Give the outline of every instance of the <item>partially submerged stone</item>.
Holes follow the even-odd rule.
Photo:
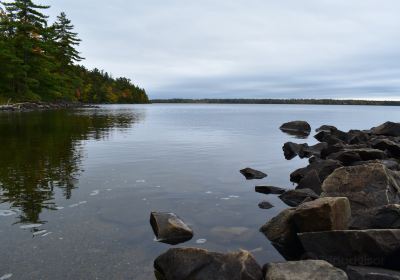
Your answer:
[[[263,201],[258,204],[259,208],[264,209],[270,209],[274,207],[274,205],[267,201]]]
[[[331,280],[347,280],[348,278],[346,274],[343,270],[336,268],[327,262],[322,260],[305,260],[303,261],[294,261],[282,263],[269,263],[264,266],[265,276],[265,280]]]
[[[284,203],[288,205],[288,206],[295,207],[301,204],[306,198],[315,199],[319,198],[319,197],[313,190],[306,188],[304,189],[289,190],[279,196],[279,197]]]
[[[310,134],[311,130],[311,126],[305,121],[292,121],[290,122],[284,123],[280,128],[280,130],[286,133],[299,136],[307,136]]]
[[[245,168],[241,170],[240,169],[240,173],[248,180],[257,179],[262,179],[268,176],[264,173],[260,171],[250,168]]]
[[[271,186],[256,186],[255,189],[256,192],[266,194],[273,194],[277,195],[285,193],[287,190],[283,188]]]
[[[299,233],[298,236],[308,256],[314,259],[321,259],[329,262],[338,267],[345,267],[349,265],[362,265],[383,267],[393,269],[400,267],[400,229],[371,229],[369,230],[355,230],[335,231],[315,232]]]
[[[150,221],[153,231],[158,241],[169,244],[174,245],[185,242],[189,240],[193,237],[193,233],[192,229],[183,222],[178,216],[173,213],[157,212],[152,212],[151,214]]]
[[[346,269],[347,274],[349,278],[349,280],[400,280],[400,271],[396,271],[382,268],[375,267],[361,266],[348,266]]]
[[[335,230],[344,230],[348,229],[349,222],[351,217],[351,213],[349,201],[346,197],[337,197],[335,198],[328,197],[324,198],[320,198],[313,201],[304,203],[297,207],[293,215],[293,220],[297,228],[298,232],[311,232]]]
[[[155,273],[158,280],[187,280],[191,279],[202,280],[262,280],[263,277],[261,268],[250,253],[246,251],[240,251],[226,254],[218,253],[196,248],[173,248],[158,257],[154,262]]]

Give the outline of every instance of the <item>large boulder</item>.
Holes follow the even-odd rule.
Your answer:
[[[384,160],[379,160],[361,161],[354,162],[350,165],[353,166],[363,165],[375,163],[379,164],[383,164],[387,168],[391,170],[398,171],[400,170],[400,166],[399,162],[395,159],[382,159]]]
[[[307,122],[303,121],[292,121],[290,122],[284,123],[280,128],[280,130],[286,133],[292,134],[300,136],[307,136],[309,135],[311,131],[311,127]]]
[[[285,193],[287,190],[283,188],[271,186],[268,186],[260,185],[255,187],[255,191],[259,193],[268,194],[275,194],[277,195]]]
[[[313,200],[319,198],[319,197],[313,190],[307,188],[303,189],[289,190],[279,196],[280,199],[289,206],[294,207],[298,206],[299,205],[307,199],[308,200]]]
[[[299,150],[298,154],[300,158],[309,158],[314,156],[315,157],[320,158],[321,156],[322,151],[328,148],[328,143],[322,142],[323,143],[318,143],[312,146],[305,145]]]
[[[271,243],[284,258],[288,260],[297,260],[303,255],[304,251],[300,242],[297,236],[297,230],[292,218],[295,211],[294,207],[282,211],[278,215],[262,226],[260,230],[271,242]]]
[[[397,271],[386,269],[374,267],[360,266],[349,266],[346,268],[346,272],[349,278],[349,280],[400,280],[400,271]]]
[[[262,179],[268,176],[264,173],[260,171],[250,168],[245,168],[241,170],[240,169],[240,173],[248,180],[257,179]]]
[[[377,149],[366,148],[362,148],[360,149],[345,149],[345,150],[330,154],[327,158],[333,160],[337,160],[341,162],[345,165],[349,165],[353,163],[354,162],[360,161],[364,161],[380,159],[384,159],[388,157],[386,153],[384,151]]]
[[[322,260],[305,260],[303,261],[295,261],[283,263],[269,263],[264,266],[265,276],[265,280],[322,280],[320,279],[329,280],[344,280],[348,279],[346,273],[342,270],[336,268],[327,262]]]
[[[377,127],[375,127],[371,129],[371,133],[377,135],[396,136],[400,136],[400,123],[389,122],[385,122],[385,123]]]
[[[157,241],[169,244],[174,245],[185,242],[189,240],[193,237],[193,233],[192,229],[181,220],[177,215],[173,213],[159,212],[152,212],[150,218],[150,223],[152,227],[154,233],[157,239]]]
[[[333,160],[327,160],[315,159],[315,157],[311,163],[306,167],[302,168],[296,170],[290,174],[290,179],[292,182],[299,183],[310,171],[314,170],[317,172],[321,182],[322,182],[335,170],[340,167],[342,167],[342,165],[339,161]]]
[[[293,220],[297,228],[298,232],[315,232],[319,231],[342,230],[348,229],[349,222],[351,217],[351,213],[349,200],[345,197],[338,197],[334,198],[326,197],[304,203],[297,207],[293,215]]]
[[[355,230],[335,231],[315,232],[299,233],[298,236],[308,256],[313,259],[321,259],[329,262],[338,267],[345,267],[349,265],[360,265],[384,267],[392,269],[400,267],[400,230],[396,229],[372,229],[370,230]]]
[[[349,198],[353,214],[365,210],[390,204],[395,204],[400,202],[400,172],[393,171],[388,169],[383,164],[368,164],[366,165],[346,167],[336,169],[323,183],[322,188],[323,192],[320,196],[327,197],[347,197]]]
[[[322,187],[321,189],[322,183],[317,171],[316,170],[312,170],[309,172],[301,179],[296,187],[296,189],[309,189],[313,190],[316,194],[320,195],[322,192]]]
[[[282,149],[284,153],[285,159],[290,160],[296,157],[300,151],[306,144],[299,144],[292,142],[286,142],[282,148]]]
[[[381,151],[386,151],[392,156],[398,158],[400,158],[400,144],[392,141],[388,139],[376,139],[372,141],[371,146],[376,149],[383,150]]]
[[[389,204],[391,205],[386,205],[379,207],[366,210],[353,217],[350,224],[350,229],[400,229],[400,204]]]
[[[263,280],[262,270],[250,253],[246,251],[242,251],[225,254],[213,252],[196,248],[173,248],[158,257],[154,262],[155,273],[158,280],[188,280],[192,279],[201,280]]]

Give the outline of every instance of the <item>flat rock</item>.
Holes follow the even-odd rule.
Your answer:
[[[400,229],[400,204],[391,204],[389,205],[385,205],[380,207],[369,209],[364,211],[358,215],[354,216],[351,221],[350,226],[351,229]]]
[[[280,130],[286,133],[302,136],[301,135],[307,136],[310,134],[311,130],[311,126],[305,121],[292,121],[290,122],[284,123],[280,128]]]
[[[225,254],[213,252],[196,248],[173,248],[158,257],[154,262],[155,273],[158,280],[190,280],[188,279],[204,280],[263,280],[262,270],[250,253],[246,251],[242,251]]]
[[[390,122],[385,122],[385,123],[377,127],[375,127],[371,129],[371,133],[377,135],[396,136],[400,136],[400,123],[391,122],[389,121]]]
[[[347,197],[350,202],[353,214],[357,212],[390,204],[396,204],[400,202],[400,173],[387,169],[383,164],[368,164],[366,165],[345,167],[337,169],[323,182],[322,188],[323,192],[320,196],[327,197]]]
[[[264,266],[265,276],[265,280],[322,280],[320,279],[329,280],[347,280],[348,278],[346,274],[343,270],[336,268],[327,262],[322,260],[305,260],[303,261],[296,261],[281,263],[269,263]]]
[[[377,266],[392,269],[400,267],[400,230],[396,229],[373,229],[369,230],[355,230],[335,231],[315,232],[299,233],[298,235],[305,250],[308,256],[313,259],[320,259],[325,260],[338,267],[346,267],[349,265],[354,265]]]
[[[310,189],[305,188],[307,189],[303,189],[289,190],[279,196],[279,197],[283,202],[292,207],[295,207],[301,204],[304,200],[308,198],[315,199],[319,198],[319,197],[315,192]]]
[[[185,242],[189,240],[193,237],[193,233],[192,229],[183,222],[178,216],[173,213],[157,212],[152,212],[150,218],[150,223],[152,227],[154,233],[157,239],[157,241],[169,244],[174,245]]]
[[[274,205],[267,201],[263,201],[258,204],[259,208],[264,209],[270,209],[274,207]]]
[[[349,280],[400,280],[400,271],[397,271],[386,269],[374,267],[360,266],[348,266],[346,269],[347,274],[349,278]]]
[[[241,170],[240,169],[240,173],[248,180],[257,179],[262,179],[268,176],[264,173],[260,171],[250,168],[246,168]]]
[[[271,243],[284,258],[288,260],[297,260],[304,254],[304,250],[297,236],[297,230],[292,218],[295,211],[294,207],[282,211],[275,217],[268,222],[260,228],[260,232],[262,232],[271,242]]]
[[[282,194],[287,191],[286,189],[278,187],[270,186],[263,186],[259,185],[261,186],[256,186],[255,189],[256,192],[266,194],[275,194],[277,195]]]
[[[299,232],[315,232],[319,231],[342,230],[348,229],[351,213],[349,200],[345,197],[338,197],[334,198],[328,197],[316,199],[316,200],[304,203],[297,207],[293,215],[293,220]]]

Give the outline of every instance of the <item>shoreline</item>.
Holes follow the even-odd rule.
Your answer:
[[[97,105],[90,104],[63,102],[21,102],[15,103],[10,104],[0,105],[0,112],[19,112],[40,111],[51,110],[68,109],[91,108],[98,108]]]

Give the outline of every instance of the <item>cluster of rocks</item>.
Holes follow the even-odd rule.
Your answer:
[[[6,105],[0,105],[0,111],[20,112],[31,111],[61,109],[87,108],[96,108],[96,106],[92,105],[87,105],[79,103],[63,102],[52,103],[44,102],[24,102],[22,103],[14,103]]]
[[[269,195],[278,195],[280,199],[290,207],[282,211],[259,229],[287,261],[278,263],[268,263],[261,267],[250,253],[242,250],[225,254],[194,248],[172,248],[157,258],[154,262],[155,273],[158,280],[221,279],[283,280],[322,279],[335,280],[348,279],[352,280],[371,279],[377,280],[400,279],[400,123],[389,122],[368,130],[352,130],[344,132],[332,126],[323,126],[317,129],[315,138],[320,142],[312,146],[290,142],[284,144],[283,149],[286,160],[297,156],[301,158],[309,158],[309,165],[290,174],[291,181],[296,184],[295,190],[268,186],[256,186],[255,191]],[[158,241],[170,244],[177,244],[193,238],[193,232],[179,217],[171,213],[151,213],[151,224]],[[302,120],[281,125],[282,131],[304,138],[311,134],[311,126]],[[251,168],[246,168],[240,171],[247,180],[266,178],[267,174]],[[268,209],[274,206],[267,201],[259,203],[259,208]]]

